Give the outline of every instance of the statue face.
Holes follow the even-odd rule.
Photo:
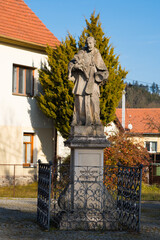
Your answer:
[[[92,39],[88,39],[87,44],[89,52],[90,50],[91,52],[94,48],[94,40]]]

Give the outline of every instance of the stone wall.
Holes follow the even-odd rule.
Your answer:
[[[0,180],[0,185],[1,187],[6,186],[14,185],[14,181],[15,181],[15,185],[27,185],[36,181],[37,181],[37,176],[35,175],[31,175],[33,176],[19,176],[14,179],[14,177],[9,176],[1,177]]]

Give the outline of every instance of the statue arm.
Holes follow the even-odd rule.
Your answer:
[[[109,73],[107,68],[101,56],[101,55],[97,49],[97,55],[95,59],[96,61],[95,60],[97,72],[95,72],[95,81],[101,85],[102,84],[108,79]]]
[[[85,51],[81,50],[76,54],[75,54],[74,58],[71,60],[68,66],[68,75],[69,79],[73,81],[72,79],[74,78],[74,80],[75,80],[74,76],[76,72],[77,74],[79,70],[80,71],[83,72],[87,80],[89,79],[89,77],[86,66],[85,65],[84,52]]]
[[[75,78],[72,73],[72,68],[73,70],[74,64],[72,60],[71,60],[68,66],[68,79],[72,81],[73,82],[75,82]]]

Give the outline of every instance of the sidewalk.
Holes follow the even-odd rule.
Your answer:
[[[142,202],[141,230],[141,233],[116,232],[106,231],[108,232],[96,232],[74,231],[62,231],[52,230],[52,229],[48,232],[42,231],[36,222],[36,199],[0,199],[0,239],[7,240],[14,239],[18,240],[21,239],[25,240],[29,239],[48,240],[82,240],[126,240],[160,240],[160,202]]]

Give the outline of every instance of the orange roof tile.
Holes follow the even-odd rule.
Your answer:
[[[25,4],[23,0],[0,0],[0,36],[4,36],[5,37],[14,39],[39,45],[45,46],[48,44],[53,47],[60,43],[58,39],[52,34],[42,22],[29,7]]]
[[[160,128],[160,108],[126,108],[125,111],[125,129],[128,130],[128,124],[132,124],[132,129],[129,131],[132,133],[146,134],[149,133],[149,134],[154,133],[159,133],[157,126]],[[120,122],[122,123],[122,109],[118,108],[116,110],[116,115]]]

